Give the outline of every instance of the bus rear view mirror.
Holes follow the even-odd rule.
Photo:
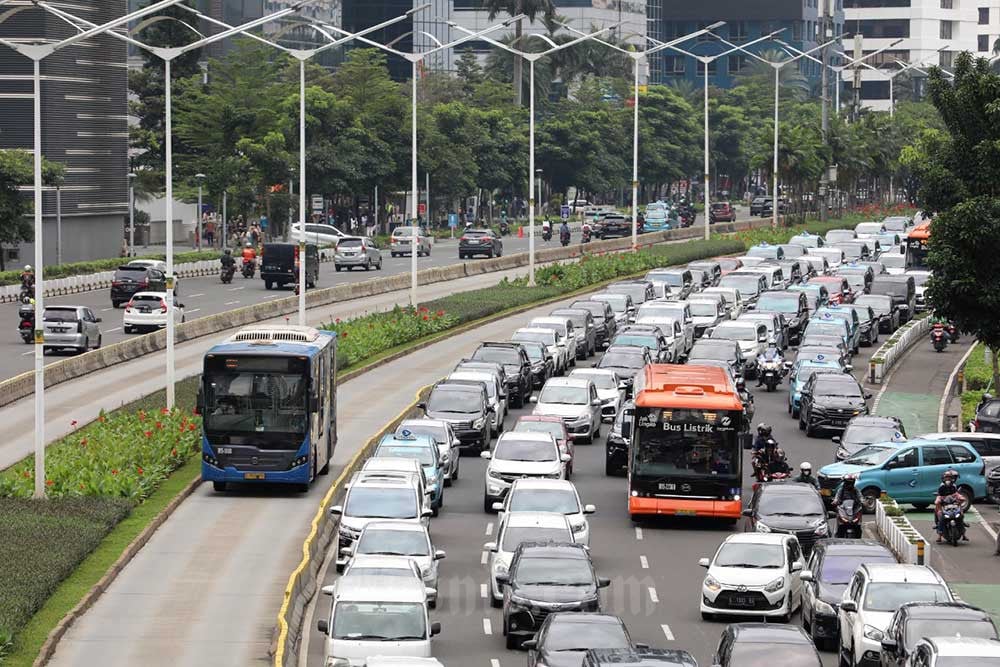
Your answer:
[[[199,386],[196,399],[196,413],[199,415],[205,415],[205,401],[204,397],[203,388]]]
[[[310,413],[314,413],[319,410],[320,402],[319,397],[315,394],[310,394],[308,398],[308,404],[307,408]]]
[[[621,434],[623,439],[627,441],[631,439],[632,431],[632,424],[628,421],[623,421],[621,429]]]

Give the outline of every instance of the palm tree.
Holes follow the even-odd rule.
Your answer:
[[[685,78],[673,78],[668,84],[682,97],[696,108],[700,108],[700,102],[702,98],[702,91],[700,87],[696,85],[693,81]]]
[[[787,65],[780,68],[779,73],[779,87],[788,97],[801,100],[808,96],[810,89],[808,80],[795,65]],[[757,59],[750,59],[748,65],[739,75],[748,84],[759,83],[769,87],[773,86],[774,71],[772,66]],[[777,50],[766,50],[759,54],[760,58],[770,62],[782,62],[789,59],[788,53]]]
[[[555,10],[552,0],[485,0],[482,7],[489,12],[489,20],[493,21],[498,14],[505,13],[511,16],[524,14],[532,24],[540,13],[547,21],[551,21]],[[513,79],[515,83],[515,104],[521,107],[523,98],[521,85],[517,84],[522,80],[523,63],[521,58],[515,58],[513,68]],[[522,22],[518,21],[515,25],[514,47],[522,50]]]

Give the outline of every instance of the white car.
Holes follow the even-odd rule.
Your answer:
[[[501,608],[503,599],[503,592],[497,585],[496,578],[498,574],[507,574],[514,553],[519,545],[525,542],[545,542],[570,543],[574,541],[569,521],[565,515],[556,512],[538,511],[532,512],[521,511],[507,513],[502,517],[497,533],[497,541],[483,544],[483,548],[487,553],[488,587],[488,597],[493,608]]]
[[[356,576],[396,576],[421,582],[423,581],[423,576],[419,567],[413,559],[403,556],[369,555],[355,554],[350,560],[341,577]],[[332,595],[335,586],[326,586],[321,591],[327,595]]]
[[[570,366],[576,366],[577,354],[577,341],[572,321],[565,317],[555,317],[554,316],[533,318],[529,323],[529,327],[536,328],[550,329],[558,333],[560,337],[559,345],[565,347],[566,351],[567,364],[564,369]]]
[[[341,554],[349,560],[357,556],[401,556],[411,559],[419,569],[423,583],[429,588],[434,589],[434,593],[428,593],[428,601],[431,608],[436,606],[438,582],[438,561],[446,557],[444,550],[434,550],[427,527],[418,524],[392,521],[373,521],[364,527],[355,545],[341,548]]]
[[[953,602],[954,598],[947,584],[937,572],[927,566],[907,564],[886,564],[872,563],[859,566],[850,581],[838,609],[838,617],[840,636],[840,664],[858,667],[864,664],[881,663],[881,643],[892,617],[902,604],[909,602]]]
[[[319,247],[331,245],[336,246],[340,240],[352,235],[346,234],[337,228],[331,225],[314,223],[306,223],[305,228],[306,242],[315,244]],[[300,237],[300,223],[294,222],[290,227],[288,238],[290,243],[296,243]]]
[[[560,345],[561,336],[555,330],[531,327],[517,329],[511,337],[513,342],[539,342],[545,345],[555,361],[555,374],[562,374],[568,366],[568,353],[566,345]]]
[[[365,667],[443,667],[442,663],[434,657],[413,657],[391,656],[377,656],[369,656],[366,660]],[[333,667],[337,667],[334,663]]]
[[[409,419],[402,421],[395,431],[399,435],[404,429],[418,435],[428,435],[433,438],[439,450],[439,457],[445,473],[445,485],[450,486],[453,480],[457,480],[459,475],[460,449],[460,442],[450,423],[446,421],[427,418],[421,419]]]
[[[638,310],[636,316],[636,323],[644,323],[644,316],[652,316],[665,315],[677,321],[680,325],[683,336],[680,354],[685,357],[693,346],[695,338],[695,324],[688,301],[651,301],[643,304]],[[664,329],[666,335],[669,331]]]
[[[601,411],[602,421],[609,423],[613,422],[625,399],[624,385],[615,371],[607,369],[587,368],[574,369],[570,374],[570,378],[582,377],[591,380],[597,389],[597,395],[601,402]]]
[[[736,320],[722,323],[713,329],[709,335],[710,338],[735,340],[739,345],[745,361],[745,373],[752,375],[756,372],[757,362],[757,357],[767,349],[768,335],[766,326],[762,323],[742,320]]]
[[[587,516],[596,512],[596,507],[590,504],[582,505],[575,483],[567,480],[536,479],[516,479],[504,502],[493,508],[505,513],[544,512],[552,512],[563,514],[569,521],[575,542],[590,546],[590,528]]]
[[[570,455],[561,453],[553,436],[547,433],[529,432],[507,432],[500,436],[492,452],[487,451],[481,452],[480,457],[489,461],[485,471],[484,494],[484,512],[493,512],[493,503],[502,500],[515,480],[524,477],[541,477],[555,479],[566,479],[566,465],[571,459]]]
[[[557,416],[562,418],[570,437],[575,441],[593,442],[599,436],[602,422],[602,403],[593,381],[585,377],[566,377],[562,378],[549,378],[537,396],[532,396],[530,401],[536,404],[532,414],[543,416]]]
[[[126,305],[123,320],[123,330],[126,334],[145,329],[157,329],[165,327],[167,323],[166,292],[136,292]],[[173,311],[175,325],[185,322],[184,306],[175,301]]]
[[[620,336],[626,336],[633,331],[630,326],[638,325],[657,328],[664,337],[668,344],[664,363],[680,363],[683,356],[691,352],[686,347],[686,338],[679,318],[674,314],[668,314],[660,312],[637,317],[635,325],[631,325],[620,330],[616,340]],[[623,344],[619,341],[614,344]]]
[[[801,606],[802,586],[800,576],[804,563],[797,537],[788,534],[768,533],[743,533],[729,535],[720,546],[713,558],[701,558],[699,564],[709,570],[703,582],[700,609],[703,619],[710,620],[719,615],[777,617],[781,623],[787,622],[794,611]]]
[[[822,247],[818,248],[807,248],[806,252],[808,256],[813,256],[824,257],[827,261],[829,270],[834,270],[846,261],[845,254],[843,250],[837,248],[827,247]]]
[[[906,270],[906,255],[900,252],[896,252],[893,248],[889,251],[884,253],[880,256],[878,261],[882,263],[886,270],[886,273],[890,275],[902,275]]]
[[[731,319],[735,319],[744,312],[743,298],[739,291],[733,287],[710,287],[702,291],[699,296],[710,294],[721,294],[726,302],[724,306]]]

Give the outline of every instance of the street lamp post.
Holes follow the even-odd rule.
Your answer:
[[[903,39],[898,39],[883,47],[866,54],[858,58],[850,58],[844,51],[839,51],[835,55],[845,58],[845,62],[838,65],[827,65],[837,74],[837,84],[835,88],[835,109],[839,114],[840,108],[840,91],[843,83],[842,76],[843,70],[861,64],[864,66],[863,61],[867,60],[885,51],[894,47],[903,41]],[[797,52],[802,53],[791,47],[787,47]],[[810,59],[817,60],[810,56],[809,56]]]
[[[202,224],[202,183],[206,176],[202,173],[197,173],[195,176],[198,186],[198,198],[196,218],[196,231],[197,248],[200,252],[202,248],[202,239],[204,232]]]
[[[535,171],[536,176],[537,190],[537,199],[538,215],[539,217],[543,214],[542,195],[542,179],[543,169],[537,168]]]
[[[57,265],[62,265],[63,261],[62,225],[61,198],[61,177],[55,182],[56,198],[56,212],[57,234]]]
[[[128,194],[129,216],[129,232],[128,257],[135,257],[134,244],[134,181],[137,176],[133,171],[128,174]]]
[[[710,198],[709,189],[710,181],[709,148],[708,86],[709,80],[709,66],[711,62],[737,51],[743,51],[749,54],[754,55],[745,49],[751,45],[768,40],[785,30],[782,28],[753,40],[742,46],[731,45],[732,48],[710,56],[701,56],[672,45],[668,48],[691,57],[702,63],[704,74],[703,94],[704,114],[704,161],[703,165],[704,239],[708,240],[710,236]],[[775,197],[774,207],[777,211],[777,201]]]

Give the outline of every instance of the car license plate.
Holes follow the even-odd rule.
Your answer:
[[[676,490],[676,484],[672,483],[659,483],[658,489],[662,491],[671,491]]]
[[[825,496],[830,496],[831,494],[831,489],[830,489],[822,488],[824,489],[820,489],[820,495]]]
[[[753,598],[744,596],[736,596],[731,598],[731,602],[732,606],[739,607],[753,607],[754,605]]]
[[[149,313],[150,311],[151,310],[147,307],[141,307],[143,308],[139,308],[139,312],[142,313]]]
[[[265,480],[265,473],[261,472],[248,472],[244,474],[244,479],[251,480]]]
[[[70,330],[69,329],[64,327],[57,327],[52,329],[53,332],[58,333],[65,333]]]
[[[694,510],[677,510],[676,513],[677,516],[694,516],[696,515],[696,511]]]

